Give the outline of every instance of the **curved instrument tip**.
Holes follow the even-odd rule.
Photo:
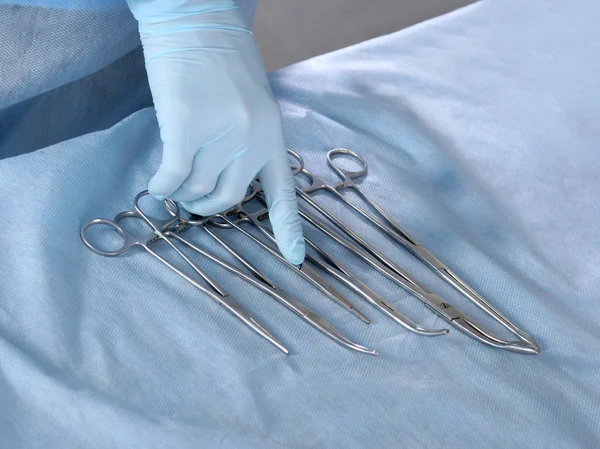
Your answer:
[[[511,341],[503,340],[494,336],[476,324],[466,316],[463,315],[452,320],[451,323],[458,329],[477,340],[489,346],[524,355],[537,355],[541,352],[539,346],[521,341]]]
[[[539,346],[535,345],[518,343],[512,343],[514,344],[507,345],[504,349],[517,353],[527,355],[540,355],[540,350]]]
[[[382,299],[379,299],[372,303],[393,320],[409,331],[418,335],[431,337],[436,336],[446,335],[449,333],[449,329],[427,329],[416,323],[401,313],[392,306]]]
[[[351,350],[373,355],[378,355],[377,351],[372,350],[356,343],[352,341],[338,330],[332,325],[312,312],[311,312],[303,316],[309,323],[339,344]]]
[[[414,328],[409,329],[413,332],[419,335],[431,337],[436,336],[448,335],[449,333],[449,329],[429,330],[418,326]]]
[[[353,345],[345,345],[345,346],[358,352],[370,355],[377,356],[379,355],[377,351],[365,347],[361,345],[355,344],[351,344]]]

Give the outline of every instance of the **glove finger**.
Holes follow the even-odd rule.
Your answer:
[[[159,198],[167,197],[177,190],[191,172],[195,150],[183,147],[179,142],[168,142],[164,144],[161,165],[150,181],[148,187],[149,192],[153,195]]]
[[[226,210],[243,200],[246,194],[248,186],[253,179],[260,168],[260,163],[249,157],[241,157],[236,159],[227,166],[221,173],[218,179],[215,189],[210,193],[194,201],[180,203],[189,211],[202,216],[209,216]]]
[[[287,154],[283,149],[261,169],[259,176],[266,198],[269,210],[269,216],[274,234],[280,251],[285,258],[295,265],[299,265],[303,262],[305,255],[305,243],[303,235],[301,220],[299,216],[294,183]]]
[[[191,172],[187,178],[170,198],[179,202],[190,202],[198,199],[210,193],[215,189],[219,176],[228,164],[230,159],[227,155],[232,154],[231,150],[233,143],[228,139],[222,139],[198,150],[194,157]]]

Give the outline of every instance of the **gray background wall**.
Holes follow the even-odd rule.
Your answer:
[[[268,70],[273,70],[280,67],[381,35],[390,33],[419,22],[445,13],[474,2],[474,0],[260,0],[253,30],[260,46]]]

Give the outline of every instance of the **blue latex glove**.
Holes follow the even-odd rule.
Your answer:
[[[300,264],[304,258],[305,250],[301,224],[297,209],[295,190],[285,146],[279,107],[270,89],[261,57],[255,41],[235,3],[228,0],[127,0],[138,22],[146,61],[146,66],[164,146],[161,166],[148,185],[149,192],[158,197],[169,197],[181,203],[189,211],[206,216],[223,211],[242,200],[251,181],[258,174],[267,199],[273,230],[281,253],[294,264]]]

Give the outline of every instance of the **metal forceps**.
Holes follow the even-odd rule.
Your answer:
[[[364,322],[369,324],[370,320],[349,301],[311,267],[305,263],[299,266],[294,265],[285,259],[281,254],[241,227],[241,223],[248,222],[255,226],[260,232],[269,237],[269,232],[264,228],[260,222],[261,215],[266,216],[267,210],[262,210],[258,213],[253,213],[249,212],[244,208],[243,203],[252,200],[261,186],[254,180],[249,187],[249,192],[241,203],[236,205],[225,213],[216,214],[209,218],[209,222],[216,227],[234,228],[253,241],[285,265],[292,269],[299,275],[318,289],[328,297]],[[193,215],[191,219],[181,221],[185,224],[190,225],[198,225],[206,223],[206,218]],[[227,218],[233,213],[233,219]]]
[[[321,189],[329,192],[359,213],[370,222],[404,247],[472,302],[518,337],[522,342],[508,342],[492,336],[455,308],[440,298],[435,300],[433,306],[426,301],[426,296],[415,294],[410,285],[402,285],[456,327],[487,344],[522,353],[535,354],[539,353],[539,348],[533,338],[515,326],[447,267],[424,248],[395,222],[385,211],[365,194],[353,180],[367,174],[368,168],[366,161],[356,153],[345,149],[334,149],[327,153],[328,164],[343,181],[333,184],[327,183],[305,169],[303,159],[292,150],[287,150],[300,165],[294,169],[302,174],[311,182],[308,188],[296,188],[297,194],[341,230],[364,250],[396,275],[396,280],[405,284],[407,280],[428,295],[431,300],[431,293],[413,278],[375,249],[356,233],[321,206],[309,194]],[[389,228],[371,214],[353,203],[339,192],[346,188],[352,189],[381,215],[393,229]],[[337,155],[346,155],[359,162],[363,168],[357,171],[347,171],[336,165],[333,157]],[[469,324],[470,330],[457,326],[461,321]],[[463,318],[448,313],[448,307],[460,314]]]
[[[167,209],[171,215],[179,220],[181,224],[174,230],[166,230],[164,234],[182,243],[191,249],[221,266],[269,295],[337,343],[349,349],[368,354],[377,355],[377,352],[353,342],[344,335],[333,326],[291,295],[278,287],[239,253],[235,250],[213,230],[204,223],[194,225],[200,227],[250,271],[251,275],[247,274],[221,259],[204,250],[196,245],[179,235],[192,227],[184,224],[185,220],[179,214],[178,210],[172,208],[172,204],[166,203]],[[211,218],[206,218],[202,220],[196,220],[196,224],[202,221],[207,222]]]
[[[320,257],[316,257],[307,252],[306,260],[332,276],[345,285],[368,302],[408,330],[417,334],[427,336],[439,336],[448,334],[448,329],[434,330],[428,330],[415,323],[399,312],[391,305],[386,302],[382,297],[367,286],[346,267],[331,255],[327,253],[305,235],[305,242]],[[243,222],[250,222],[275,245],[275,238],[271,231],[261,223],[268,215],[267,208],[254,212],[249,212],[242,204],[249,201],[255,196],[266,206],[266,201],[262,195],[262,186],[255,180],[250,187],[251,193],[247,195],[244,202],[237,206],[238,219],[228,221],[229,226]],[[261,245],[279,259],[286,262],[278,253],[268,247],[253,236],[236,226],[249,237]],[[213,222],[214,226],[219,224]]]
[[[306,255],[306,259],[346,285],[357,294],[362,297],[389,317],[406,329],[417,334],[425,336],[434,336],[447,335],[448,329],[434,330],[428,330],[417,324],[402,314],[384,300],[380,295],[376,293],[367,286],[359,279],[346,267],[332,256],[326,252],[305,235],[305,241],[308,246],[313,249],[321,259],[315,257],[308,253]],[[274,243],[276,243],[272,232],[261,225],[261,231]],[[266,218],[268,212],[265,208],[263,211],[254,214],[259,221],[261,216]],[[300,216],[312,223],[313,218],[309,216],[303,211],[299,210]],[[261,191],[258,191],[257,197],[266,207],[266,201]]]
[[[136,246],[141,247],[165,265],[227,310],[253,330],[285,353],[289,353],[286,347],[280,342],[255,319],[250,314],[246,309],[219,286],[199,267],[171,242],[165,234],[165,230],[177,223],[177,219],[163,220],[157,220],[149,217],[140,209],[139,200],[148,194],[147,190],[138,194],[134,200],[135,211],[120,212],[113,221],[100,218],[91,220],[82,227],[80,235],[85,245],[95,253],[105,256],[113,257],[122,254]],[[104,225],[110,227],[123,238],[123,246],[115,251],[106,251],[90,242],[86,233],[89,228],[98,225]],[[149,246],[159,240],[163,240],[207,283],[208,287],[198,282],[171,263]],[[123,228],[120,223],[127,218],[141,220],[152,229],[152,232],[141,237],[137,237]]]

